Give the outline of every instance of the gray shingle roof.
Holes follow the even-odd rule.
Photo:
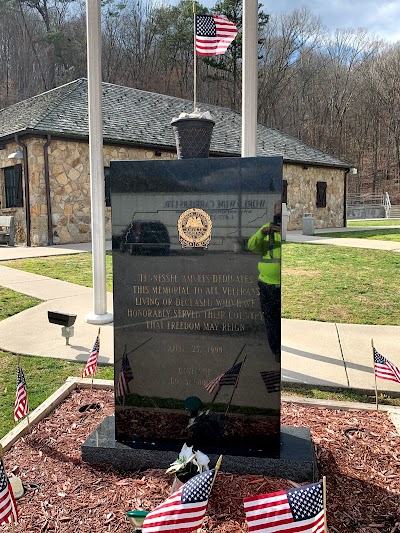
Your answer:
[[[175,148],[175,137],[170,123],[172,118],[183,112],[193,112],[193,102],[178,98],[110,84],[102,83],[103,123],[103,133],[104,141],[121,142],[137,145],[169,148]],[[87,100],[88,88],[86,79],[80,79],[13,105],[0,111],[0,139],[28,132],[36,132],[75,137],[88,137],[88,107]],[[346,168],[352,167],[350,163],[340,160],[310,146],[295,138],[258,123],[258,156],[283,156],[285,162],[292,162]],[[209,110],[216,123],[213,133],[211,148],[212,154],[240,155],[241,147],[241,115],[226,108],[205,104],[200,106],[202,110]]]

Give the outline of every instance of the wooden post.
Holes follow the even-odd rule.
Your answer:
[[[222,455],[220,455],[216,464],[215,469],[215,473],[212,484],[211,489],[212,489],[214,483],[218,472],[220,468],[222,461]],[[211,490],[210,491],[211,493]]]
[[[100,330],[101,328],[99,326],[98,333],[98,339],[95,339],[99,341],[99,345],[97,357],[95,372],[96,374],[97,370],[98,360],[100,348]],[[94,374],[92,374],[91,382],[91,386],[90,390],[92,390],[93,386]]]
[[[324,517],[324,533],[328,533],[327,522],[326,502],[326,476],[323,476],[323,499]]]
[[[371,337],[371,341],[373,360],[373,364],[374,378],[375,386],[376,404],[376,409],[378,412],[379,406],[378,397],[377,382],[375,368],[375,364],[374,347],[373,340]]]
[[[5,472],[4,457],[4,451],[2,446],[0,443],[0,458],[3,463],[4,472]],[[13,514],[13,512],[12,510],[10,516],[11,519],[11,523],[12,533],[15,533],[15,526]]]
[[[217,461],[215,468],[215,473],[210,490],[211,493],[211,491],[213,486],[222,461],[222,455],[220,455]],[[196,530],[196,533],[200,533],[203,531],[202,528],[200,528]]]

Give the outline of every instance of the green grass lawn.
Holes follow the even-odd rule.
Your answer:
[[[39,405],[59,387],[63,384],[68,376],[80,376],[85,365],[81,363],[69,362],[51,358],[20,356],[20,362],[23,369],[27,384],[29,404],[31,411]],[[0,351],[0,438],[14,427],[13,416],[13,410],[16,392],[16,379],[18,355]],[[0,287],[0,320],[4,319],[40,303],[34,298]],[[97,378],[108,379],[113,379],[113,366],[98,368]]]
[[[400,226],[400,219],[372,219],[368,220],[348,220],[347,222],[347,226]]]
[[[322,400],[331,401],[329,400],[348,402],[354,402],[374,404],[376,403],[375,394],[368,395],[359,393],[355,391],[336,389],[335,391],[321,390],[309,387],[297,387],[283,386],[282,393],[283,395]],[[380,393],[378,397],[379,404],[396,406],[400,406],[400,397],[389,397],[388,395]]]
[[[40,300],[11,290],[0,286],[0,320],[2,320],[40,303]]]
[[[283,303],[282,314],[284,318],[365,324],[400,325],[400,292],[398,278],[400,267],[400,254],[390,252],[318,245],[286,243],[283,249],[283,278],[282,283]],[[89,286],[92,284],[91,255],[85,254],[13,261],[3,263],[8,266]],[[112,255],[107,255],[107,289],[112,290]]]
[[[356,231],[338,232],[317,233],[316,235],[319,237],[323,236],[331,238],[355,238],[375,240],[384,240],[389,241],[400,242],[400,229],[390,228],[385,229],[365,230]]]
[[[68,376],[80,376],[83,370],[85,365],[81,363],[70,362],[51,358],[36,357],[30,356],[20,356],[20,363],[26,379],[30,411],[34,410],[37,407],[51,395],[55,390],[63,384]],[[0,429],[0,438],[14,427],[13,416],[13,410],[16,392],[16,379],[18,355],[0,351],[0,417],[2,421]],[[113,379],[113,366],[106,367],[98,367],[98,372],[95,377],[101,379]],[[90,382],[90,377],[87,378]]]
[[[51,257],[33,258],[1,262],[2,265],[37,274],[89,287],[92,287],[92,255],[88,253],[77,254]],[[112,291],[112,256],[110,251],[106,256],[107,291]]]
[[[330,322],[344,322],[360,324],[400,325],[400,287],[398,281],[400,265],[400,254],[371,250],[329,246],[286,243],[283,249],[283,274],[282,287],[283,317],[295,319],[320,320]]]
[[[400,302],[397,278],[400,261],[398,254],[324,246],[301,245],[286,243],[284,249],[283,286],[283,315],[288,318],[296,318],[369,323],[384,323],[400,325]],[[25,375],[31,412],[63,384],[68,376],[80,376],[85,364],[41,357],[23,356],[0,351],[0,417],[2,421],[0,428],[0,438],[14,427],[13,412],[16,389],[16,376],[18,356]],[[66,269],[69,281],[78,281],[71,274],[71,269],[79,274],[80,283],[91,285],[91,256],[86,254],[36,260],[17,261],[21,269],[21,263],[29,266],[28,270],[43,274],[43,268],[48,276],[57,271],[57,277],[62,280]],[[40,303],[36,299],[0,287],[0,320]],[[374,398],[347,391],[326,392],[315,389],[283,387],[284,394],[324,399],[373,402]],[[97,378],[113,379],[113,366],[98,367]],[[380,402],[399,406],[400,400],[381,397]],[[107,256],[108,268],[108,285],[111,289],[111,256]],[[43,266],[38,269],[38,262]]]

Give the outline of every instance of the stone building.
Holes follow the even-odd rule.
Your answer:
[[[15,216],[16,243],[31,245],[86,242],[91,240],[90,191],[87,99],[87,79],[80,79],[16,104],[0,111],[0,214]],[[193,110],[193,103],[184,99],[103,83],[103,125],[107,238],[111,235],[108,168],[111,160],[170,158],[176,158],[175,138],[170,122],[173,117]],[[288,135],[258,124],[258,156],[281,155],[284,162],[284,186],[289,216],[288,229],[301,229],[303,213],[313,213],[316,228],[345,226],[345,211],[346,177],[351,165],[316,149]],[[241,115],[226,108],[204,105],[201,110],[209,110],[216,122],[209,157],[240,156],[241,142]],[[18,158],[8,158],[13,152]]]

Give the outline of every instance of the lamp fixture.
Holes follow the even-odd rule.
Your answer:
[[[17,150],[17,151],[8,155],[8,159],[23,159],[24,157],[23,152],[21,150]]]

